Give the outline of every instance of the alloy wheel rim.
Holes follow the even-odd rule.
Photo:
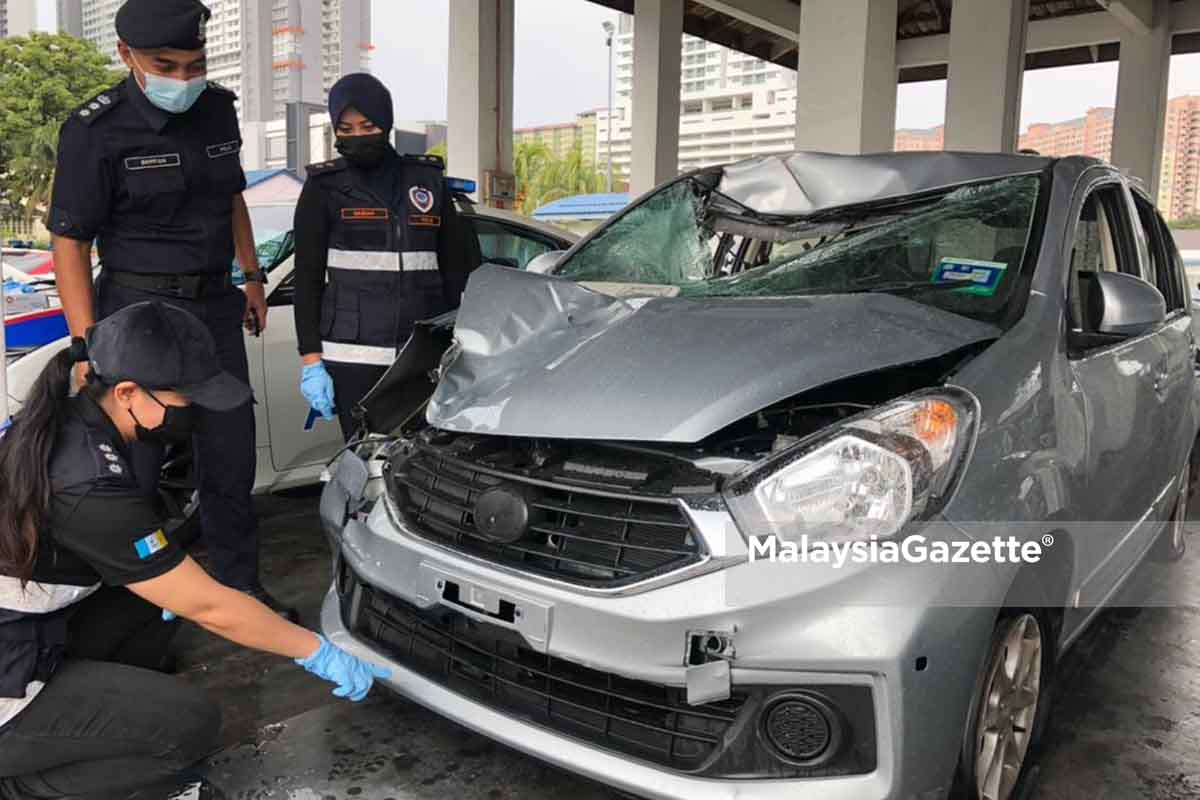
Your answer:
[[[978,797],[982,800],[1009,800],[1015,787],[1028,751],[1039,700],[1043,641],[1039,624],[1032,614],[1023,614],[1010,621],[1003,640],[990,667],[976,727],[976,784]]]

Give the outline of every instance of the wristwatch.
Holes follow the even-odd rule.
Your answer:
[[[263,269],[259,268],[251,272],[244,272],[243,274],[245,282],[250,283],[259,283],[265,286],[268,284],[268,278],[266,273]]]

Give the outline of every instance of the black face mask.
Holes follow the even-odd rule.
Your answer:
[[[135,420],[135,435],[139,441],[158,444],[185,444],[189,442],[195,429],[195,418],[193,406],[169,406],[162,403],[150,391],[145,392],[157,403],[165,409],[162,423],[157,427],[150,429],[143,427],[130,408],[129,414]]]
[[[336,143],[336,150],[353,166],[364,169],[370,169],[378,166],[393,149],[385,133],[357,136],[339,136]]]

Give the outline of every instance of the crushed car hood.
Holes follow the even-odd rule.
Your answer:
[[[427,407],[427,422],[444,430],[532,437],[695,442],[771,404],[838,379],[932,358],[1001,335],[998,328],[887,293],[781,298],[614,298],[561,278],[486,266],[473,272],[455,326],[455,343],[443,361],[441,378]]]

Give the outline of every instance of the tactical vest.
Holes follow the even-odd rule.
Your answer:
[[[322,300],[320,330],[325,361],[380,366],[390,366],[417,321],[441,314],[453,307],[447,302],[438,256],[438,247],[444,204],[452,201],[444,185],[442,161],[436,157],[402,156],[398,198],[380,197],[341,159],[308,167],[308,179],[319,181],[324,188],[332,215],[327,256],[327,281]]]
[[[85,560],[56,543],[52,530],[40,535],[37,558],[31,582],[22,588],[18,578],[0,575],[0,698],[24,698],[30,683],[48,681],[63,660],[68,642],[68,621],[77,603],[101,588],[100,576]],[[74,407],[58,432],[50,466],[52,496],[56,498],[51,509],[51,529],[55,510],[65,498],[81,496],[91,486],[103,484],[127,488],[136,487],[132,474],[112,443],[86,422],[81,404],[94,402],[81,395],[71,401]],[[104,413],[93,408],[92,415]]]

